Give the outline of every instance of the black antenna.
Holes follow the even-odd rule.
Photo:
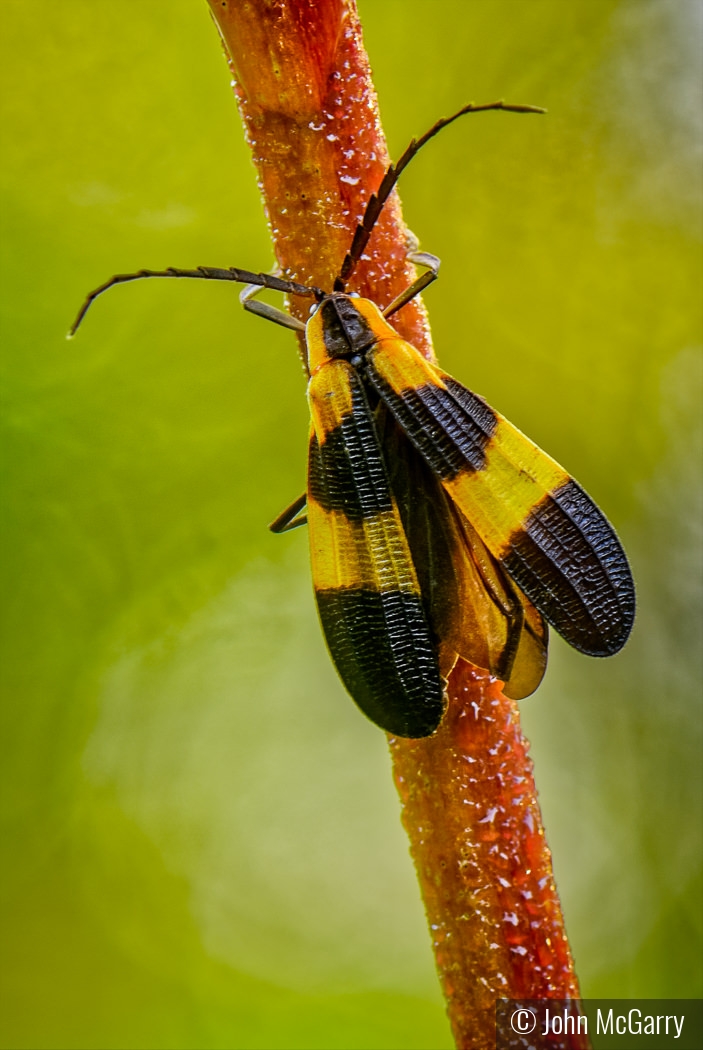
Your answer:
[[[478,105],[470,103],[449,117],[440,119],[418,140],[413,139],[397,163],[389,166],[376,193],[369,198],[362,220],[357,226],[350,247],[334,284],[334,291],[344,292],[348,280],[360,258],[383,208],[404,169],[424,145],[441,130],[464,114],[490,110],[501,110],[519,113],[546,113],[544,109],[532,106],[507,104],[501,100],[493,103]]]
[[[94,300],[110,288],[119,284],[151,277],[172,278],[196,278],[234,282],[258,286],[286,293],[321,299],[324,293],[316,287],[304,286],[271,274],[252,272],[232,267],[225,269],[205,267],[198,267],[191,270],[171,268],[162,271],[142,270],[135,273],[115,275],[88,295],[79,312],[68,334],[68,339],[74,335]]]
[[[440,119],[418,140],[413,139],[397,163],[389,166],[376,193],[369,198],[362,220],[357,226],[350,247],[334,284],[334,291],[344,291],[348,279],[360,259],[381,212],[404,169],[424,145],[441,130],[464,114],[490,110],[501,110],[519,113],[545,113],[544,109],[532,106],[507,104],[502,101],[480,105],[468,104],[449,117]],[[257,273],[233,267],[224,268],[198,267],[194,269],[169,268],[159,271],[144,269],[134,273],[115,275],[87,296],[68,334],[69,339],[74,335],[94,300],[110,288],[119,284],[152,277],[169,278],[193,278],[235,282],[321,300],[325,293],[315,286],[306,286],[266,273]]]

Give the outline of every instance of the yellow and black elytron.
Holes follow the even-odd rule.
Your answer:
[[[387,320],[437,277],[439,261],[427,254],[414,257],[429,269],[385,309],[344,290],[401,171],[429,138],[463,114],[485,109],[539,112],[533,108],[495,103],[485,106],[466,106],[411,144],[371,198],[331,292],[236,268],[150,271],[115,276],[88,296],[70,333],[74,333],[94,298],[112,285],[146,277],[189,277],[246,283],[241,299],[249,310],[305,334],[311,419],[307,491],[270,526],[277,533],[308,523],[313,581],[320,619],[331,656],[349,693],[368,717],[391,734],[413,738],[431,735],[439,726],[445,707],[446,678],[459,656],[499,677],[507,695],[518,700],[534,691],[546,670],[548,622],[576,649],[591,656],[611,656],[624,645],[634,621],[634,587],[626,556],[609,522],[569,474],[480,398],[427,360],[398,334]],[[263,287],[316,299],[307,324],[252,298]]]

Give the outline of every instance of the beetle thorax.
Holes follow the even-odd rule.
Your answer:
[[[306,335],[309,369],[311,374],[328,361],[335,359],[354,361],[360,359],[384,336],[397,336],[391,325],[386,321],[378,307],[371,300],[340,293],[334,293],[324,298],[306,326]]]

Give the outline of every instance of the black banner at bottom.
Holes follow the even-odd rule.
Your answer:
[[[507,1000],[496,1001],[496,1050],[616,1050],[703,1050],[703,999],[657,999]]]

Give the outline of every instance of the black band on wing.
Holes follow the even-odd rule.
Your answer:
[[[308,489],[311,497],[329,512],[341,512],[354,523],[392,509],[393,504],[390,489],[371,412],[365,393],[356,373],[350,372],[349,382],[352,396],[352,411],[343,417],[340,424],[327,434],[322,442],[314,436],[311,442],[309,454]]]
[[[444,386],[429,382],[414,388],[410,387],[399,393],[378,373],[371,358],[367,363],[367,374],[369,381],[390,410],[413,444],[442,481],[450,480],[463,471],[483,469],[485,462],[485,450],[497,425],[496,416],[485,402],[449,377],[443,378]]]
[[[635,606],[634,584],[626,557],[612,528],[587,495],[572,479],[537,503],[520,530],[512,535],[509,549],[502,559],[504,566],[518,585],[568,643],[583,653],[594,656],[609,656],[620,650],[629,635],[634,620]]]
[[[430,735],[438,728],[444,711],[443,684],[439,674],[436,654],[428,638],[427,625],[420,596],[403,592],[339,589],[317,591],[316,596],[320,617],[331,656],[350,695],[369,718],[386,731],[403,737],[418,738]]]

